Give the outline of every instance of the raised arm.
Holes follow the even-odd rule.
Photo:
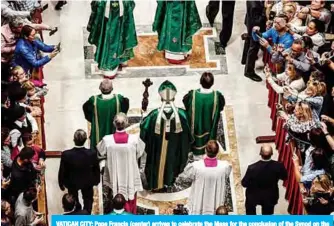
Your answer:
[[[33,52],[32,52],[28,49],[23,47],[23,48],[19,50],[20,53],[32,67],[37,68],[42,66],[48,63],[51,59],[49,56],[45,56],[40,59],[37,59]]]
[[[1,13],[2,17],[10,18],[13,17],[19,17],[26,18],[30,16],[30,12],[28,11],[17,11],[10,8],[7,2],[2,2],[1,5]]]
[[[36,39],[34,42],[34,43],[39,50],[44,52],[48,52],[48,53],[53,51],[55,50],[55,46],[53,45],[48,45],[39,40]]]

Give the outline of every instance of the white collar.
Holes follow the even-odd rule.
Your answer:
[[[261,161],[268,162],[272,160],[271,158],[267,160],[263,159],[261,159]]]
[[[73,147],[78,148],[84,148],[85,146],[84,145],[80,146],[76,146],[76,145]]]
[[[124,208],[119,210],[114,209],[113,211],[118,214],[121,214],[125,211]]]
[[[110,99],[114,97],[114,94],[112,93],[108,94],[102,94],[102,99]]]
[[[126,132],[125,128],[124,130],[117,130],[116,128],[116,133],[122,133]]]
[[[207,93],[205,94],[210,93],[214,91],[210,88],[208,89],[206,89],[202,87],[201,89],[200,87],[200,92],[203,93]]]
[[[23,127],[24,122],[22,121],[16,120],[14,123],[21,128]]]

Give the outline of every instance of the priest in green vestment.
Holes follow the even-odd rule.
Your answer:
[[[118,74],[124,73],[125,71],[122,67],[126,66],[128,60],[134,57],[133,49],[137,44],[137,39],[133,11],[135,7],[135,2],[132,0],[105,0],[101,1],[91,1],[91,10],[92,10],[87,28],[90,33],[88,39],[89,43],[96,46],[95,61],[98,63],[98,67],[107,78],[114,78]]]
[[[190,133],[186,112],[182,109],[176,108],[173,102],[177,91],[175,86],[170,81],[164,81],[159,88],[159,93],[162,100],[162,107],[152,111],[145,117],[140,125],[140,138],[145,143],[146,161],[144,172],[147,182],[147,189],[151,190],[165,188],[163,187],[173,185],[175,179],[183,170],[187,162],[189,153],[193,139]]]
[[[114,118],[118,113],[122,112],[126,114],[129,108],[129,99],[119,94],[112,93],[113,90],[112,81],[108,79],[104,79],[100,84],[100,88],[101,94],[92,96],[85,102],[83,106],[83,110],[86,120],[91,123],[90,142],[90,147],[95,148],[97,144],[101,141],[104,136],[114,133],[116,129],[113,123]]]
[[[183,101],[185,107],[187,112],[188,117],[191,130],[191,133],[195,140],[191,147],[192,151],[195,156],[200,156],[205,154],[205,149],[206,145],[209,140],[216,140],[217,136],[218,123],[220,119],[221,114],[220,113],[224,108],[225,104],[225,100],[223,95],[218,91],[212,90],[211,88],[214,83],[214,78],[212,74],[206,72],[201,76],[200,83],[202,87],[199,89],[190,91],[184,96]]]
[[[187,56],[191,54],[193,39],[192,41],[193,36],[202,26],[199,14],[194,0],[176,0],[172,1],[158,0],[157,3],[157,7],[154,21],[153,26],[153,31],[157,31],[159,40],[157,48],[160,51],[165,51],[165,58],[171,63],[177,64],[181,63],[185,60]]]

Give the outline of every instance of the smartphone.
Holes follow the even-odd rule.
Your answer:
[[[262,33],[261,35],[260,31],[256,31],[255,33],[258,38],[262,38]]]
[[[50,5],[46,4],[42,7],[42,11],[45,11],[48,7]]]
[[[56,48],[60,53],[61,49],[61,43],[59,43],[56,47]]]
[[[330,198],[330,193],[315,193],[315,196],[318,198],[322,198],[326,200],[329,200]]]

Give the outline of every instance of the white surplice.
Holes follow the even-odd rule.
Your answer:
[[[128,143],[115,143],[114,136],[112,135],[106,135],[102,140],[97,146],[97,148],[101,156],[106,156],[105,171],[104,169],[103,182],[104,184],[112,189],[114,195],[119,193],[123,195],[126,200],[133,200],[137,191],[141,191],[143,190],[138,164],[138,158],[140,158],[144,152],[145,144],[140,140],[138,135],[129,134]]]
[[[210,215],[215,214],[216,209],[221,205],[225,204],[226,191],[226,181],[229,177],[231,170],[231,165],[227,161],[223,161],[217,160],[217,167],[206,167],[203,159],[194,162],[186,167],[185,171],[189,176],[193,180],[187,206],[189,210],[189,214],[194,215]]]

